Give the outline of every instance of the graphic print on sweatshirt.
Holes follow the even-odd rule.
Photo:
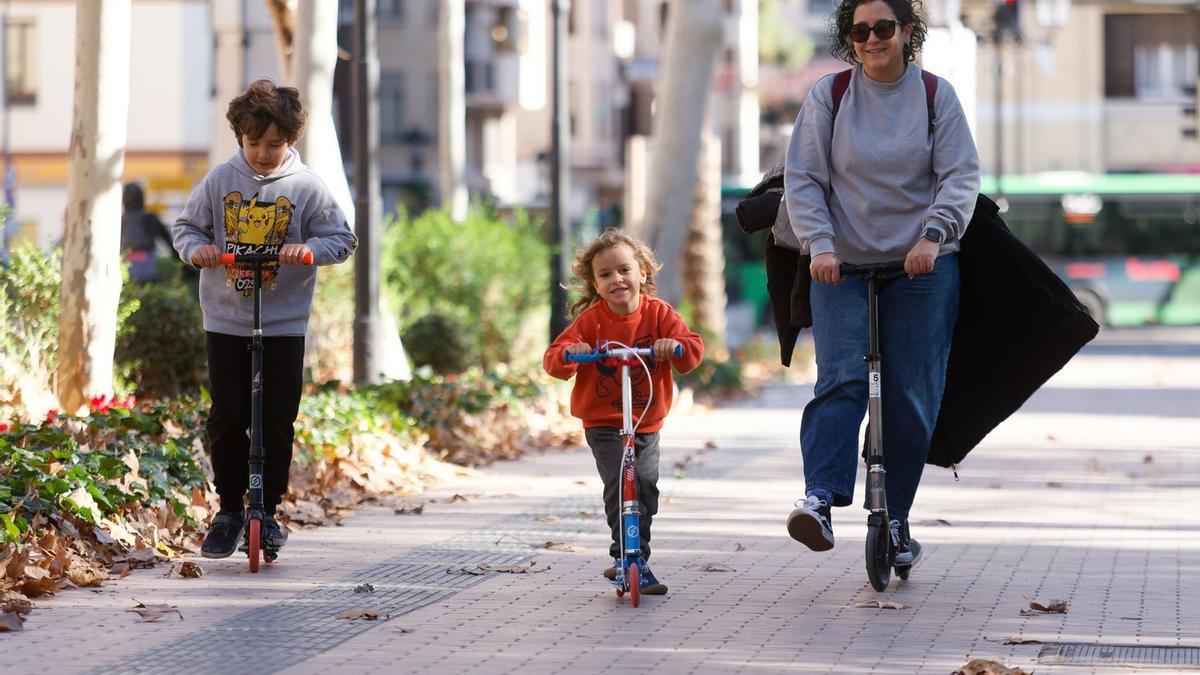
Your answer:
[[[272,203],[259,203],[257,193],[245,200],[241,192],[233,191],[223,197],[225,238],[225,252],[241,255],[250,254],[276,255],[286,241],[294,205],[288,198],[280,196]],[[232,285],[245,296],[250,296],[253,279],[253,268],[248,265],[234,265],[227,268],[227,284]],[[263,266],[262,287],[267,288],[277,275],[278,263],[270,263]]]
[[[608,401],[610,406],[619,413],[622,409],[622,402],[620,372],[620,365],[605,360],[595,362],[596,371],[599,376],[596,380],[596,395],[598,401]],[[630,364],[630,371],[632,410],[635,424],[637,416],[641,415],[649,403],[649,386],[647,382],[647,369],[652,377],[659,365],[654,358],[645,358],[646,370],[636,360]],[[653,347],[655,338],[651,336],[636,338],[629,346],[637,349]]]

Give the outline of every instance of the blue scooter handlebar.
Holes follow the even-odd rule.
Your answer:
[[[563,353],[565,362],[584,363],[590,363],[607,358],[627,356],[652,357],[655,351],[651,348],[614,348],[610,349],[599,349],[589,353],[579,354]],[[673,358],[679,358],[683,356],[683,350],[682,345],[677,345],[673,354]]]

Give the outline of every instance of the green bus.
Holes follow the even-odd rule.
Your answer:
[[[1016,235],[1038,253],[1072,289],[1099,324],[1113,326],[1132,326],[1150,324],[1189,325],[1200,324],[1200,174],[1096,174],[1059,172],[1033,175],[1005,176],[998,191],[994,178],[985,177],[981,190],[988,195],[1002,195],[1007,208],[1002,217]]]
[[[1073,290],[1099,324],[1111,326],[1133,326],[1151,324],[1200,325],[1200,174],[1092,174],[1077,172],[1054,172],[1041,174],[1004,176],[999,193],[993,177],[984,177],[980,190],[1002,204],[1004,219],[1016,235],[1037,253]],[[754,306],[756,320],[763,321],[767,303],[762,253],[766,232],[747,237],[737,226],[733,208],[751,186],[725,184],[722,197],[727,266],[727,288],[731,301],[743,301]]]

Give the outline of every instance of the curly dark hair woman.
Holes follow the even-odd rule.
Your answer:
[[[874,0],[841,0],[829,23],[828,34],[832,56],[851,64],[859,63],[850,34],[856,8],[860,5]],[[926,25],[922,0],[881,0],[891,8],[900,26],[912,26],[911,36],[904,46],[904,56],[906,61],[913,61],[922,47],[926,37]]]

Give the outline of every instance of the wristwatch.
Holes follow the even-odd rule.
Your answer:
[[[945,233],[938,229],[933,227],[927,227],[922,233],[922,238],[940,245],[944,243],[945,237]]]

